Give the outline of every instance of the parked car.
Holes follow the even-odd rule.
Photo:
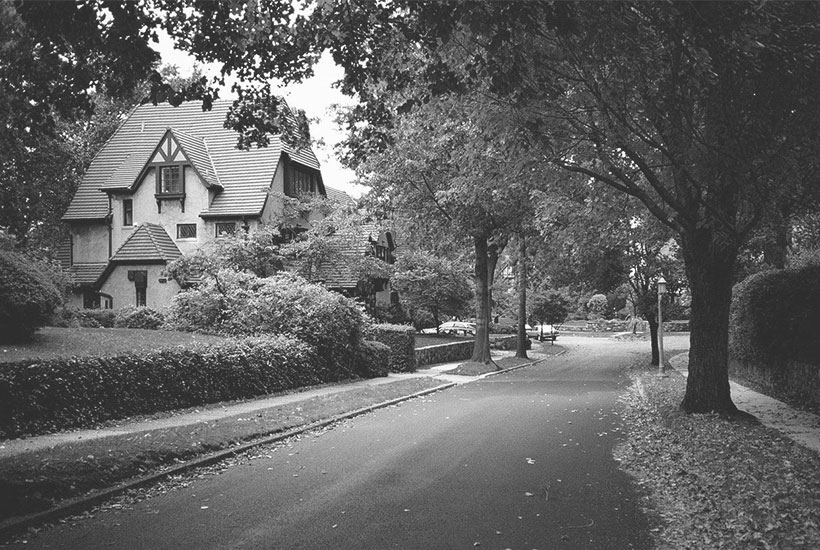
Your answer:
[[[454,321],[442,323],[438,328],[439,333],[446,334],[454,334],[475,335],[476,329],[475,323]]]
[[[525,325],[526,332],[529,337],[540,341],[549,340],[555,341],[557,338],[558,332],[553,325],[545,324],[541,325],[537,325],[534,327],[530,327],[530,325]]]

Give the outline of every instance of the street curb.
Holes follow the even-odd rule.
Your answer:
[[[536,364],[545,361],[550,357],[557,357],[566,353],[566,350],[564,350],[551,356],[540,359],[535,360],[525,364],[519,365],[496,371],[483,374],[478,376],[477,379],[478,380],[502,374],[523,368],[535,365]]]
[[[155,483],[161,479],[200,467],[210,465],[240,454],[253,448],[277,442],[306,432],[405,401],[450,388],[458,384],[449,382],[435,387],[361,408],[325,419],[260,438],[202,456],[171,467],[165,470],[127,481],[113,487],[64,501],[50,509],[25,516],[0,522],[0,537],[5,538],[30,527],[53,522],[68,516],[79,514],[91,508],[125,492]],[[519,367],[514,367],[501,372],[505,372]]]

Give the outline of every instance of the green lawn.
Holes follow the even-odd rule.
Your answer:
[[[75,356],[107,356],[130,351],[146,351],[196,343],[212,343],[226,340],[221,337],[199,334],[158,330],[113,328],[66,328],[46,327],[36,333],[30,343],[14,345],[0,345],[0,362],[10,362],[34,358],[46,359]]]

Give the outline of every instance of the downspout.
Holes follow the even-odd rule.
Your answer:
[[[108,214],[106,218],[108,225],[108,258],[110,259],[113,254],[113,226],[112,222],[113,218],[112,209],[112,199],[110,194],[108,194]]]

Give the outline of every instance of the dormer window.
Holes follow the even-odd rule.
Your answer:
[[[158,167],[158,171],[157,194],[165,196],[169,195],[178,196],[184,194],[184,171],[181,165],[168,165]]]
[[[316,172],[301,168],[294,164],[290,164],[287,169],[286,180],[286,192],[289,196],[298,197],[302,195],[316,193],[318,190],[318,176]]]

